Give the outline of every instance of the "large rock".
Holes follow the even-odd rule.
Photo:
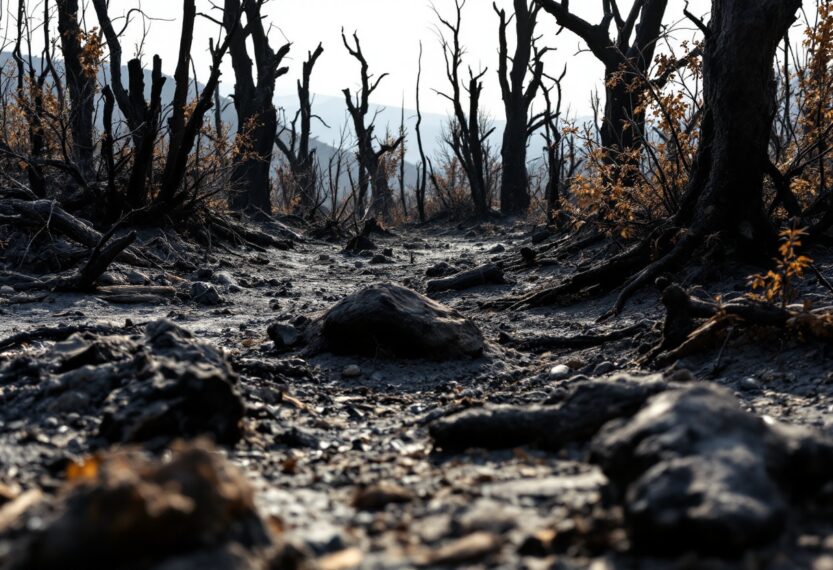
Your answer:
[[[776,538],[786,523],[787,499],[800,491],[809,495],[832,477],[833,469],[833,441],[809,430],[774,424],[745,411],[727,390],[710,384],[668,391],[655,396],[632,418],[611,421],[601,430],[592,443],[592,456],[624,497],[627,522],[635,547],[659,553],[678,553],[693,550],[709,554],[735,554],[766,544]]]
[[[456,311],[404,287],[391,284],[381,284],[366,288],[346,298],[333,307],[312,327],[315,345],[314,350],[357,355],[445,360],[480,356],[484,349],[484,339],[476,325]]]

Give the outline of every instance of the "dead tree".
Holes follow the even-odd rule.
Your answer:
[[[324,50],[320,43],[315,51],[309,53],[307,61],[303,64],[302,77],[297,83],[297,90],[299,98],[299,109],[288,128],[284,126],[280,128],[275,136],[275,142],[288,163],[292,180],[294,195],[302,212],[312,215],[317,204],[317,190],[316,161],[315,150],[310,149],[311,126],[313,118],[318,118],[313,115],[310,93],[310,80],[315,65]],[[297,123],[300,118],[300,131],[298,130]]]
[[[547,157],[547,181],[545,189],[545,197],[548,220],[552,221],[563,206],[563,191],[569,180],[573,177],[581,162],[577,157],[575,146],[575,136],[565,137],[561,131],[562,122],[561,118],[562,96],[561,82],[566,74],[566,68],[559,78],[554,78],[552,87],[542,87],[542,91],[546,104],[543,120],[544,129],[541,135],[545,143],[544,149]],[[553,101],[553,89],[556,93]]]
[[[112,169],[112,106],[117,104],[131,132],[134,147],[132,168],[124,197],[120,200],[110,199],[110,216],[117,216],[132,210],[135,216],[158,220],[160,215],[170,214],[188,199],[182,188],[188,161],[206,113],[212,108],[214,94],[219,82],[221,61],[229,49],[233,35],[228,33],[220,46],[212,52],[212,66],[210,75],[190,114],[186,113],[185,106],[189,83],[188,63],[193,39],[193,29],[196,13],[194,0],[183,0],[183,25],[175,82],[174,108],[169,123],[169,151],[164,167],[158,193],[153,204],[149,203],[154,152],[161,128],[161,92],[166,79],[161,72],[161,58],[154,56],[151,77],[150,101],[145,100],[144,71],[140,59],[133,59],[128,62],[128,85],[126,89],[121,78],[121,44],[108,13],[106,0],[92,0],[107,44],[110,57],[110,89],[105,89],[105,143],[102,148],[108,169],[108,186],[115,190]],[[229,23],[228,28],[234,31],[241,25],[239,19]]]
[[[646,76],[654,56],[656,45],[662,30],[662,23],[668,0],[634,0],[630,11],[624,19],[615,0],[602,0],[603,16],[599,24],[592,24],[570,11],[569,0],[535,0],[536,4],[552,15],[558,24],[580,37],[605,69],[605,106],[600,135],[602,148],[606,149],[610,161],[617,162],[619,155],[641,147],[645,118],[640,105],[645,88],[639,84]],[[609,30],[613,23],[616,33],[616,40],[610,38]]]
[[[357,33],[353,34],[354,46],[350,44],[342,29],[342,41],[349,54],[360,63],[361,86],[355,95],[355,101],[350,89],[343,90],[347,108],[352,120],[357,141],[357,160],[359,164],[359,183],[361,187],[369,183],[372,194],[371,212],[383,219],[389,219],[392,208],[392,195],[386,171],[383,164],[383,159],[387,154],[396,150],[403,141],[402,136],[391,143],[378,143],[379,149],[375,148],[374,137],[375,124],[372,118],[368,124],[367,117],[369,110],[369,98],[388,74],[384,73],[374,79],[369,72],[369,65],[363,53]],[[359,203],[362,208],[364,204],[360,197]]]
[[[406,146],[404,141],[406,137],[405,116],[404,97],[403,97],[400,120],[399,132],[399,136],[402,141],[399,146],[398,153],[398,178],[401,204],[404,216],[407,220],[409,214],[408,213],[405,178],[406,162]]]
[[[176,69],[174,75],[175,88],[171,108],[171,113],[168,120],[169,130],[169,145],[165,170],[163,174],[163,184],[170,185],[169,181],[173,174],[171,170],[175,164],[175,157],[181,145],[186,119],[186,111],[189,83],[189,68],[196,16],[196,7],[195,0],[184,0],[181,35]]]
[[[440,34],[445,63],[446,76],[451,88],[451,94],[434,91],[452,103],[454,120],[447,141],[464,170],[467,178],[476,215],[485,218],[490,212],[487,180],[488,176],[486,154],[484,143],[494,129],[487,129],[484,133],[480,109],[480,98],[483,86],[482,79],[487,70],[475,74],[470,67],[468,71],[469,77],[467,86],[463,85],[461,74],[464,50],[461,44],[460,37],[462,22],[462,10],[466,4],[465,0],[455,0],[455,18],[453,22],[444,18],[435,10],[436,15],[442,28]],[[468,109],[464,108],[463,100],[464,94],[468,96]],[[443,27],[451,37],[441,32]]]
[[[91,181],[94,177],[93,162],[94,147],[93,138],[94,123],[93,119],[95,104],[94,99],[96,92],[96,68],[93,62],[88,62],[82,44],[82,30],[78,23],[79,9],[78,0],[57,0],[58,29],[64,58],[66,83],[71,106],[70,130],[72,137],[72,157],[78,168],[86,179]]]
[[[231,38],[230,51],[235,77],[234,102],[237,118],[237,131],[239,143],[245,142],[234,158],[231,176],[233,191],[230,202],[232,208],[257,217],[271,214],[271,197],[270,170],[277,125],[277,112],[273,102],[276,80],[289,71],[282,63],[290,48],[290,44],[285,44],[276,52],[272,49],[263,22],[262,7],[265,0],[225,0],[223,20],[227,33]],[[257,75],[253,74],[253,62],[249,55],[247,42],[250,38]],[[237,25],[245,14],[246,26]]]
[[[498,75],[505,112],[506,125],[504,130],[501,153],[502,157],[501,186],[501,211],[505,214],[518,214],[526,212],[530,206],[529,184],[527,168],[527,147],[529,135],[540,126],[541,115],[530,121],[529,110],[541,86],[544,70],[543,57],[547,50],[535,50],[535,30],[540,7],[534,3],[527,4],[527,0],[514,0],[514,17],[516,40],[514,55],[510,57],[507,39],[507,28],[512,17],[507,18],[506,12],[493,3],[493,7],[499,18],[499,60]],[[529,83],[525,85],[527,74],[530,67],[533,73]]]
[[[678,266],[712,235],[721,235],[724,246],[732,246],[736,256],[748,259],[766,259],[774,250],[777,240],[776,232],[764,209],[763,181],[768,159],[768,148],[773,120],[777,111],[773,64],[778,44],[794,21],[801,0],[712,0],[711,24],[697,23],[704,30],[703,69],[705,109],[695,161],[681,206],[672,220],[626,251],[589,270],[579,273],[558,285],[522,298],[516,305],[524,306],[548,304],[590,288],[609,290],[625,282],[611,314],[618,313],[633,293],[673,266]]]
[[[416,132],[417,143],[420,156],[420,165],[418,173],[418,178],[415,191],[418,214],[421,224],[426,221],[425,203],[428,173],[427,172],[427,163],[422,138],[421,129],[423,117],[422,118],[420,99],[420,87],[422,72],[422,59],[423,49],[421,41],[420,48],[416,89],[416,109],[417,113]]]
[[[17,100],[22,103],[23,111],[28,126],[29,152],[30,158],[26,159],[27,167],[27,172],[30,188],[37,197],[46,197],[46,183],[44,173],[38,161],[45,149],[42,120],[43,94],[43,87],[47,76],[44,72],[40,77],[36,78],[34,69],[31,64],[31,51],[28,63],[24,60],[22,52],[22,42],[29,37],[28,28],[28,19],[25,0],[18,0],[16,27],[16,37],[12,55],[17,71]],[[31,90],[31,98],[27,92],[27,81]],[[31,41],[27,42],[31,49]]]

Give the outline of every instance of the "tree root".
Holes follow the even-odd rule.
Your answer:
[[[663,326],[663,335],[659,344],[641,360],[642,365],[653,363],[660,367],[670,364],[677,360],[703,351],[723,341],[728,330],[759,327],[795,331],[797,338],[815,338],[829,340],[833,337],[833,315],[828,308],[808,310],[802,306],[783,307],[747,298],[737,300],[723,304],[709,302],[694,298],[678,285],[659,282],[659,286],[663,289],[662,300],[666,308],[666,316]]]
[[[514,339],[506,335],[501,336],[499,343],[520,350],[537,353],[561,349],[581,349],[594,347],[628,338],[649,329],[653,323],[646,321],[642,321],[633,325],[603,334],[582,334],[570,336],[543,336],[520,339]]]
[[[555,450],[568,443],[589,439],[608,421],[635,413],[649,397],[665,389],[668,383],[657,377],[638,379],[628,377],[609,380],[592,380],[579,383],[562,403],[557,405],[521,406],[500,406],[471,409],[436,421],[428,426],[436,447],[448,452],[462,451],[471,448],[502,449],[534,444],[546,449]]]

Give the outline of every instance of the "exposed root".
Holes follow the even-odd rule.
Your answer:
[[[654,324],[649,321],[642,321],[633,325],[603,334],[583,334],[568,336],[543,336],[520,339],[514,339],[508,336],[501,336],[500,343],[520,350],[538,353],[552,350],[565,349],[581,349],[594,347],[621,340],[647,330]]]
[[[667,311],[663,327],[663,337],[659,344],[643,359],[642,364],[655,362],[657,366],[664,366],[682,358],[701,352],[724,342],[728,330],[761,327],[793,331],[798,338],[833,339],[833,315],[828,308],[809,310],[802,306],[782,307],[746,298],[723,304],[714,303],[693,298],[678,285],[672,284],[664,287],[662,299]]]

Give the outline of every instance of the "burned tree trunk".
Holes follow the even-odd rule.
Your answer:
[[[415,192],[419,221],[423,224],[426,220],[425,203],[428,173],[427,172],[427,163],[422,138],[421,128],[423,119],[421,111],[420,96],[420,87],[422,72],[422,56],[423,50],[421,42],[417,77],[416,90],[416,109],[417,113],[416,132],[417,143],[420,156],[420,165]]]
[[[498,74],[505,111],[506,126],[504,130],[502,146],[501,197],[501,211],[505,214],[518,214],[526,212],[530,204],[527,165],[527,145],[531,127],[529,120],[529,109],[540,88],[544,69],[542,57],[547,50],[534,50],[535,30],[540,6],[527,4],[527,0],[514,0],[514,18],[517,44],[514,54],[510,59],[506,31],[509,24],[505,11],[493,6],[500,19],[499,32],[499,63]],[[523,85],[530,65],[532,69],[532,77],[528,85]],[[511,72],[508,66],[511,59]]]
[[[282,127],[275,136],[275,143],[281,151],[289,165],[293,186],[293,198],[297,199],[298,205],[302,212],[309,214],[318,206],[317,197],[316,161],[315,150],[310,149],[311,126],[313,117],[310,93],[310,80],[316,62],[323,52],[323,47],[320,43],[314,52],[309,53],[307,61],[303,64],[302,79],[297,82],[297,89],[299,100],[299,109],[289,128]],[[297,122],[300,117],[300,132],[297,128]],[[288,135],[289,140],[283,140]]]
[[[700,235],[717,231],[722,232],[747,249],[761,251],[762,245],[775,243],[776,234],[764,211],[762,190],[772,124],[776,111],[776,97],[773,73],[773,62],[778,44],[793,22],[801,0],[713,0],[712,18],[704,48],[703,69],[706,112],[692,180],[677,221],[692,228],[693,233]]]
[[[485,218],[490,212],[487,178],[486,151],[483,145],[493,130],[483,131],[480,112],[480,97],[482,93],[482,77],[486,74],[486,69],[476,74],[469,68],[469,79],[467,88],[463,86],[460,70],[463,64],[464,50],[460,40],[460,34],[462,23],[462,9],[465,1],[455,0],[455,18],[453,22],[444,18],[437,13],[437,17],[442,27],[448,31],[450,38],[441,34],[441,41],[446,63],[446,76],[451,87],[451,94],[436,92],[451,102],[453,109],[452,131],[447,142],[465,171],[476,215]],[[463,106],[463,90],[468,94],[468,111]]]
[[[342,37],[345,48],[361,64],[361,87],[354,99],[349,88],[343,90],[347,108],[352,120],[357,141],[357,160],[359,164],[360,189],[369,182],[372,193],[372,212],[382,219],[389,219],[393,200],[388,178],[382,161],[385,155],[395,150],[403,141],[402,136],[390,144],[380,144],[378,151],[374,144],[374,135],[375,125],[373,121],[367,124],[367,117],[369,110],[369,98],[388,73],[384,73],[374,80],[369,72],[369,65],[362,51],[358,35],[354,32],[353,37],[355,46],[351,46],[342,29]],[[364,206],[360,191],[360,204]]]
[[[261,10],[263,2],[255,0],[225,0],[223,21],[227,32],[231,37],[230,50],[235,76],[234,103],[237,116],[237,129],[238,141],[244,148],[240,149],[234,159],[231,176],[233,192],[230,202],[231,207],[257,217],[269,215],[272,209],[271,198],[270,170],[275,136],[277,129],[277,112],[273,102],[276,79],[288,72],[288,68],[281,65],[290,48],[290,44],[286,44],[276,52],[271,47],[263,23]],[[257,74],[256,81],[253,72],[253,63],[248,53],[247,38],[251,38]],[[244,13],[246,18],[246,26],[238,26]]]
[[[70,128],[72,139],[72,155],[77,167],[88,182],[94,177],[93,162],[94,143],[93,134],[94,97],[96,92],[96,71],[95,62],[86,61],[85,51],[81,43],[82,31],[78,22],[79,0],[58,0],[58,27],[64,59],[66,82],[71,105]]]
[[[175,87],[173,99],[171,103],[171,115],[168,120],[169,130],[169,146],[163,180],[168,181],[172,175],[171,169],[175,163],[175,158],[181,144],[184,133],[186,118],[186,109],[189,84],[189,66],[191,59],[191,53],[196,15],[196,7],[195,0],[184,0],[183,9],[182,26],[177,64],[174,76]]]

